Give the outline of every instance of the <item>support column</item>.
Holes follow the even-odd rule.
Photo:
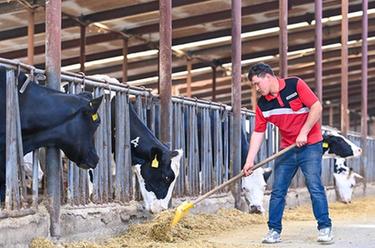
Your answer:
[[[241,169],[241,102],[241,49],[242,51],[241,42],[241,0],[232,0],[232,90],[233,124],[232,128],[233,134],[233,176],[239,174]],[[235,207],[239,210],[241,197],[240,199],[241,190],[240,183],[241,182],[237,181],[234,186],[234,191]]]
[[[361,115],[361,146],[363,153],[361,157],[360,172],[364,178],[363,183],[363,195],[365,195],[367,186],[366,179],[366,170],[365,170],[367,162],[367,155],[368,157],[367,148],[368,125],[367,121],[368,111],[368,50],[368,44],[367,40],[368,36],[368,0],[362,0],[362,8],[363,12],[362,17],[362,75],[361,84],[362,88]]]
[[[192,94],[191,88],[192,78],[192,72],[191,74],[192,66],[192,59],[190,58],[188,58],[186,59],[187,63],[187,76],[186,80],[187,88],[186,90],[187,96],[191,98]]]
[[[123,40],[123,56],[122,73],[122,82],[126,83],[128,80],[128,57],[127,59],[128,53],[128,40],[129,39],[125,38]]]
[[[46,50],[46,68],[47,86],[50,88],[60,90],[61,56],[61,1],[57,1],[47,0],[46,3]],[[47,186],[48,206],[50,214],[50,220],[51,224],[50,229],[50,233],[52,237],[57,237],[61,236],[60,223],[60,201],[61,197],[60,188],[60,173],[61,169],[60,160],[60,153],[58,149],[54,148],[47,148],[46,157]]]
[[[315,0],[315,54],[315,91],[321,103],[323,103],[322,92],[322,38],[322,20],[321,22],[322,16],[322,0]],[[322,124],[322,118],[320,118],[320,124]]]
[[[287,53],[288,51],[288,33],[287,29],[288,17],[288,0],[279,0],[279,25],[280,29],[279,38],[279,58],[280,56],[279,65],[279,74],[281,78],[286,78],[288,74],[288,67],[287,69],[288,63]]]
[[[86,40],[86,26],[82,25],[80,25],[80,72],[86,73],[85,72],[85,62],[86,56],[85,52]]]
[[[27,50],[28,64],[33,65],[34,63],[34,42],[35,24],[35,10],[33,9],[28,9],[28,50]]]
[[[212,101],[216,101],[216,68],[217,70],[216,66],[212,66]]]
[[[159,27],[160,37],[159,46],[160,50],[159,54],[160,76],[160,83],[161,121],[161,141],[171,147],[171,134],[172,130],[171,107],[171,97],[172,83],[171,79],[172,69],[172,18],[171,14],[172,10],[172,5],[171,0],[159,0],[160,8],[160,23]]]
[[[344,135],[346,135],[349,129],[350,125],[348,115],[348,44],[347,46],[348,40],[348,0],[342,0],[342,13],[341,34],[342,32],[341,39],[341,130]]]

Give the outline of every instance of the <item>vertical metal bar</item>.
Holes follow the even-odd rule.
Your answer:
[[[122,153],[125,149],[125,144],[124,139],[125,141],[124,118],[123,93],[117,92],[115,100],[115,110],[116,108],[115,119],[116,123],[115,124],[116,128],[115,147],[116,154],[115,155],[116,164],[115,187],[115,200],[120,201],[122,200],[121,193],[122,189],[121,184],[124,180],[123,175],[123,171],[122,169],[125,162]]]
[[[33,65],[34,63],[34,34],[35,14],[35,10],[33,9],[28,9],[28,51],[27,49],[28,64]]]
[[[150,98],[150,103],[151,107],[150,105],[148,124],[149,122],[149,128],[152,132],[153,133],[155,134],[155,104],[153,100],[151,99]]]
[[[85,71],[86,52],[85,50],[86,44],[86,26],[81,24],[80,27],[80,71],[84,73]]]
[[[194,161],[193,160],[194,168],[194,183],[195,187],[194,192],[196,195],[200,193],[200,183],[199,179],[200,167],[200,163],[202,159],[199,152],[199,141],[198,134],[199,136],[198,128],[199,128],[198,124],[198,120],[199,108],[196,106],[193,107],[194,128],[194,157],[193,155]]]
[[[321,103],[323,101],[322,94],[322,36],[322,0],[315,0],[315,91]],[[322,119],[320,119],[320,122],[322,122]]]
[[[280,29],[279,38],[279,57],[280,55],[279,66],[280,68],[279,73],[280,77],[285,78],[287,77],[288,73],[288,67],[287,69],[288,63],[287,53],[288,51],[288,32],[287,28],[288,22],[288,0],[279,0],[279,25]]]
[[[200,194],[205,193],[205,184],[206,174],[205,170],[206,162],[206,149],[205,151],[206,145],[206,137],[204,136],[206,131],[205,128],[205,123],[206,121],[204,113],[204,109],[203,107],[199,113],[197,113],[201,116],[200,119],[201,119],[200,126],[198,126],[198,130],[200,130],[200,135],[199,133],[197,134],[201,136],[197,138],[200,142],[199,150],[200,154],[200,163],[201,167],[200,174],[201,175],[199,179],[200,190],[199,192]]]
[[[112,171],[112,160],[113,162],[112,155],[112,132],[111,128],[112,126],[111,105],[111,95],[107,93],[106,98],[107,98],[106,105],[107,103],[106,108],[107,128],[107,134],[106,132],[107,138],[107,147],[108,145],[107,152],[107,176],[108,186],[107,184],[108,190],[108,201],[112,201],[113,199],[113,192]]]
[[[128,40],[129,39],[125,38],[123,40],[123,56],[122,73],[122,82],[127,82],[128,80],[128,47]]]
[[[189,130],[187,138],[188,140],[188,186],[188,192],[191,196],[193,194],[194,184],[194,168],[195,164],[194,157],[194,138],[195,140],[193,113],[193,107],[188,105],[188,126]]]
[[[38,208],[38,202],[39,184],[38,176],[39,164],[39,149],[37,149],[33,151],[33,166],[32,171],[33,169],[32,180],[32,207],[36,209]]]
[[[241,0],[232,0],[232,86],[233,84],[232,93],[233,119],[233,148],[232,152],[233,156],[233,176],[239,174],[241,167],[241,138],[240,133],[241,129],[240,125],[241,117],[241,50],[242,52],[241,43]],[[240,183],[238,180],[234,185],[234,189],[235,207],[238,208],[240,207]]]
[[[46,74],[48,87],[59,90],[60,88],[61,51],[61,1],[46,1],[46,50]],[[60,153],[58,149],[52,148],[47,148],[46,156],[47,192],[49,200],[49,206],[51,225],[50,227],[51,237],[59,237],[61,233],[60,228],[60,198],[61,200],[60,191],[60,172],[61,168],[60,161]]]
[[[368,109],[368,40],[367,42],[368,34],[368,0],[362,0],[362,8],[363,12],[362,17],[362,78],[361,83],[362,87],[361,116],[361,144],[362,150],[364,155],[361,156],[360,171],[361,175],[364,177],[363,184],[363,194],[366,195],[367,181],[366,169],[367,161],[367,143],[368,127],[367,122],[368,112],[367,107]]]
[[[213,168],[213,153],[212,148],[213,150],[212,131],[212,126],[211,122],[213,121],[211,118],[211,113],[212,109],[207,109],[207,117],[208,135],[208,158],[208,190],[209,190],[214,186],[212,178]]]
[[[333,112],[334,114],[333,110],[333,106],[332,103],[330,104],[329,105],[329,126],[333,127]]]
[[[216,101],[216,88],[217,86],[216,87],[217,82],[216,77],[217,79],[216,74],[217,68],[218,67],[214,66],[212,68],[212,101]]]
[[[192,95],[191,85],[192,81],[192,72],[191,74],[192,66],[192,59],[188,57],[186,60],[187,62],[187,71],[186,84],[187,84],[186,95],[189,97],[193,96]]]
[[[14,96],[15,78],[14,71],[8,70],[6,72],[6,191],[5,208],[10,211],[15,205],[15,197],[14,192],[16,189],[13,185],[18,182],[16,175],[17,175],[16,171],[17,155],[17,150],[16,123],[14,103],[15,101]]]
[[[96,203],[102,203],[103,190],[102,177],[102,171],[104,159],[103,156],[103,125],[100,125],[97,130],[95,134],[95,146],[98,153],[99,159],[99,161],[97,167],[93,170],[94,182],[93,201]],[[103,119],[103,104],[101,104],[98,110],[99,115],[102,117],[102,121],[106,122]],[[96,88],[94,92],[94,96],[97,97],[100,95],[100,89]]]
[[[187,129],[185,117],[186,108],[182,103],[180,107],[181,109],[181,113],[179,117],[181,120],[181,127],[182,131],[180,132],[181,140],[181,147],[178,148],[183,150],[183,155],[181,159],[180,174],[181,195],[187,194],[186,193],[185,181],[186,175],[186,158],[185,160],[186,154],[186,150],[187,152],[186,145],[186,135]]]
[[[161,141],[169,147],[171,147],[171,113],[171,95],[172,83],[171,79],[172,69],[172,52],[171,48],[172,44],[172,5],[171,0],[159,0],[160,16],[160,23],[159,27],[160,33],[160,39],[159,43],[160,53],[159,61],[160,69],[160,93],[161,109],[160,113],[161,117]]]
[[[223,149],[224,157],[223,155],[224,160],[225,176],[224,180],[227,181],[229,178],[229,148],[230,144],[229,137],[229,133],[228,112],[224,111],[224,117],[223,123],[224,121],[224,125],[223,136],[224,134],[223,141]]]
[[[125,95],[123,100],[124,108],[124,120],[125,134],[124,139],[125,137],[124,144],[125,146],[123,156],[125,156],[124,160],[123,171],[124,176],[125,186],[123,190],[124,200],[127,201],[129,200],[131,195],[133,195],[132,180],[132,174],[133,176],[131,165],[132,167],[131,161],[130,136],[130,131],[129,112],[129,107],[130,101],[129,103],[128,95]]]
[[[341,31],[341,132],[346,136],[349,129],[348,106],[348,0],[342,0],[342,11],[341,16],[342,14]]]

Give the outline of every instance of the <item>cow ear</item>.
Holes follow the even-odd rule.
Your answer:
[[[103,95],[90,101],[90,105],[93,111],[96,112],[97,112],[98,109],[102,101]]]
[[[170,152],[171,159],[172,158],[178,156],[179,154],[178,150],[174,150]]]
[[[151,154],[150,161],[152,161],[152,167],[158,168],[157,167],[160,160],[161,162],[162,152],[159,148],[157,148],[153,147],[152,149],[151,147]]]
[[[90,92],[84,91],[85,92],[80,92],[78,95],[83,97],[87,99],[88,100],[92,100],[92,94]],[[65,86],[70,86],[68,84]]]
[[[272,173],[272,168],[268,169],[267,167],[265,170],[264,168],[264,170],[263,176],[265,181],[266,183]]]

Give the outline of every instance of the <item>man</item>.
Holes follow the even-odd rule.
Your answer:
[[[280,234],[282,230],[282,218],[285,205],[285,198],[290,183],[298,168],[302,170],[311,197],[314,215],[318,223],[318,242],[327,243],[333,242],[333,236],[331,230],[331,221],[329,217],[327,199],[321,179],[322,145],[322,135],[318,121],[321,115],[322,107],[318,99],[304,81],[296,77],[282,79],[275,77],[273,70],[268,64],[258,63],[250,68],[248,75],[253,87],[262,95],[259,99],[256,111],[255,128],[252,134],[246,162],[243,169],[245,176],[249,175],[254,164],[254,159],[263,140],[267,122],[271,122],[279,128],[281,137],[281,149],[295,143],[297,146],[276,159],[274,171],[274,181],[269,206],[269,219],[268,223],[269,231],[262,243],[274,243],[281,242]]]

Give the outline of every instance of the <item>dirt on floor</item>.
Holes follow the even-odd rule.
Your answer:
[[[93,248],[148,247],[152,248],[165,247],[200,247],[204,248],[237,247],[267,247],[260,243],[261,237],[267,230],[266,224],[267,220],[266,216],[249,214],[233,209],[221,209],[215,214],[189,214],[182,219],[175,227],[171,228],[170,224],[174,215],[174,211],[165,211],[158,215],[150,222],[134,225],[129,228],[128,232],[122,235],[111,239],[96,243],[90,242],[85,242],[58,244],[56,245],[49,241],[41,238],[34,239],[30,245],[31,248],[50,248],[54,247],[75,248]],[[286,234],[291,240],[295,239],[301,243],[296,242],[294,247],[309,247],[308,243],[315,245],[316,226],[310,205],[305,205],[297,208],[285,210],[283,225],[285,229],[295,230],[296,234]],[[367,197],[369,198],[356,199],[352,204],[334,203],[330,203],[330,216],[334,223],[347,223],[351,221],[358,223],[361,221],[375,220],[375,197]],[[345,237],[346,232],[350,233],[350,230],[339,229]],[[292,243],[284,242],[285,247],[293,247]],[[360,247],[358,246],[345,246],[346,243],[340,247]]]

